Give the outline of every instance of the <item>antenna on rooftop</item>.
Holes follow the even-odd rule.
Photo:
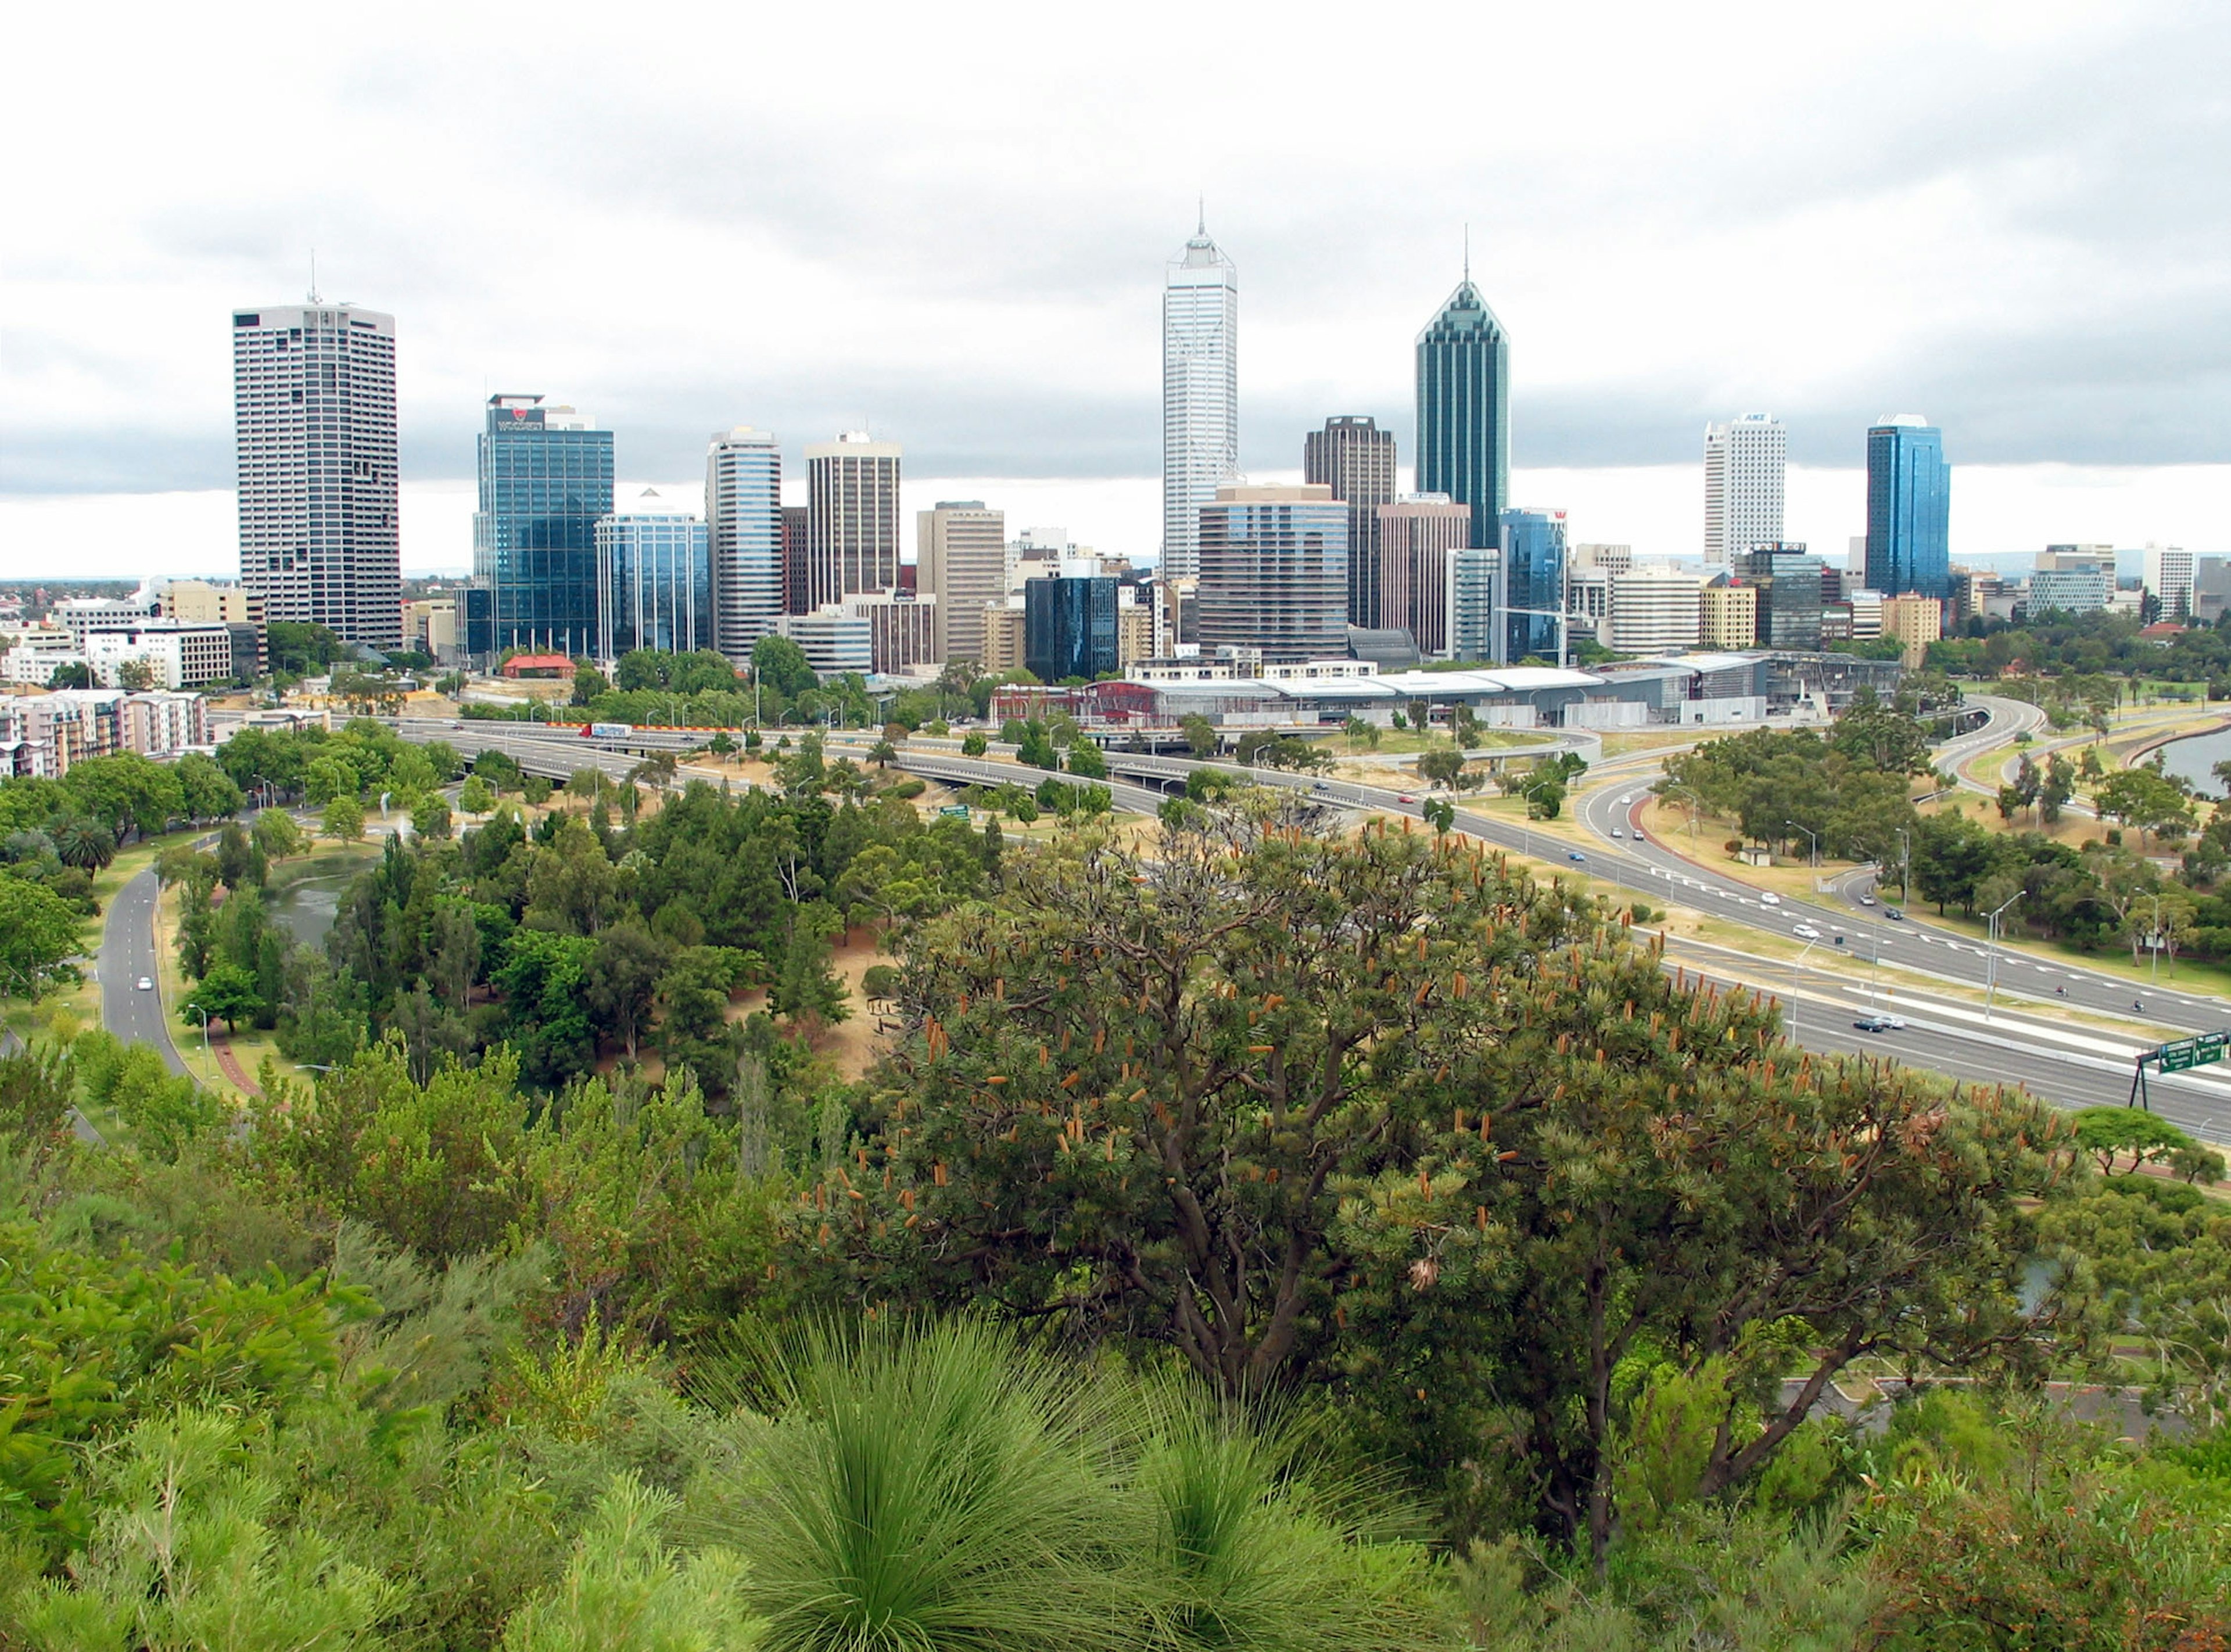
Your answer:
[[[1467,221],[1464,227],[1464,243],[1463,268],[1464,281],[1469,282],[1469,225]]]
[[[310,278],[307,301],[314,307],[320,302],[317,284],[315,263],[315,250],[314,247],[310,249]]]

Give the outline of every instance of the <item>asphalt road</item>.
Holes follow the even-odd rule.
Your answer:
[[[154,941],[154,915],[160,887],[152,868],[132,878],[111,901],[105,920],[96,970],[101,991],[103,1027],[122,1042],[145,1043],[155,1048],[172,1073],[189,1073],[175,1045],[164,1004]],[[158,983],[152,990],[139,991],[136,983],[144,977]]]

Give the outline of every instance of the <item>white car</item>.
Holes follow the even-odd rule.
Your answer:
[[[1624,829],[1615,826],[1610,829],[1609,836],[1615,839],[1623,839],[1626,835]]]
[[[1794,927],[1793,933],[1800,938],[1815,941],[1822,938],[1822,932],[1815,927],[1809,925],[1801,924]]]
[[[1781,898],[1776,894],[1771,892],[1764,892],[1759,896],[1762,903],[1769,906],[1777,906],[1781,904]]]
[[[154,984],[152,978],[146,976],[139,977],[135,984],[136,990],[142,991],[152,991]]]
[[[1860,904],[1866,907],[1873,907],[1878,904],[1877,898],[1872,893],[1864,893],[1859,897]]]

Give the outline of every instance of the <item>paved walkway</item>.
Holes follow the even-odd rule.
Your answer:
[[[226,1079],[246,1094],[261,1097],[264,1093],[248,1074],[233,1052],[228,1039],[211,1039],[211,1049],[217,1064]]]

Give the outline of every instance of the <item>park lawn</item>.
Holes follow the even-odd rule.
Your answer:
[[[1694,745],[1706,739],[1717,737],[1718,731],[1667,728],[1630,731],[1607,731],[1601,734],[1601,752],[1605,759],[1646,754],[1664,753]]]
[[[1641,806],[1645,830],[1651,838],[1715,872],[1761,890],[1772,892],[1786,899],[1816,900],[1815,873],[1807,858],[1787,859],[1771,867],[1753,867],[1727,855],[1722,845],[1743,835],[1736,823],[1700,812],[1695,821],[1693,835],[1687,809],[1654,797]],[[1816,875],[1825,881],[1856,869],[1859,863],[1823,856]]]

